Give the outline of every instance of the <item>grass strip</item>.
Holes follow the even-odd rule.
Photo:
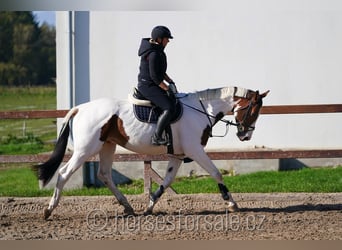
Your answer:
[[[235,176],[224,176],[224,180],[229,189],[233,193],[251,193],[294,192],[317,192],[321,193],[336,192],[342,192],[342,166],[330,168],[306,168],[301,170],[291,171],[270,171],[260,172]],[[31,197],[48,196],[52,195],[52,190],[40,190],[38,186],[38,182],[34,174],[28,167],[0,169],[0,196],[23,197]],[[179,194],[210,193],[218,193],[217,183],[211,177],[183,177],[176,179],[172,186]],[[63,195],[76,196],[111,195],[111,192],[106,188],[85,188],[62,191]],[[132,184],[119,186],[120,190],[125,194],[139,194],[143,193],[144,180],[134,180]]]

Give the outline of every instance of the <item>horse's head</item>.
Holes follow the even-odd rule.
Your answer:
[[[257,120],[263,103],[262,100],[270,92],[268,91],[264,92],[263,94],[259,94],[259,91],[253,92],[251,91],[247,98],[238,97],[234,97],[235,105],[233,109],[234,115],[236,121],[237,127],[238,132],[237,133],[238,138],[242,141],[247,141],[251,139],[255,126]]]

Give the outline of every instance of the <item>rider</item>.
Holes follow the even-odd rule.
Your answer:
[[[138,89],[144,97],[150,100],[153,104],[162,109],[162,113],[158,119],[156,129],[151,140],[153,145],[166,145],[169,141],[161,136],[164,130],[169,123],[175,110],[175,95],[177,91],[175,84],[166,72],[167,68],[167,58],[164,50],[170,39],[173,38],[169,29],[164,26],[155,26],[151,33],[151,38],[143,38],[141,42],[138,54],[141,58],[138,79]]]

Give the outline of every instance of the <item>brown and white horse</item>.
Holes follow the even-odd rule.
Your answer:
[[[48,207],[44,211],[44,218],[47,219],[59,202],[62,190],[71,175],[91,156],[99,153],[100,163],[98,177],[112,192],[120,204],[124,206],[124,213],[134,214],[133,209],[126,198],[113,182],[111,174],[113,154],[117,144],[131,151],[143,154],[167,154],[167,147],[151,145],[151,137],[155,129],[155,124],[141,122],[135,117],[132,103],[127,100],[120,100],[105,98],[82,104],[71,109],[65,117],[61,131],[54,151],[48,161],[35,167],[38,172],[39,178],[45,186],[57,170],[64,156],[69,136],[73,143],[73,154],[69,161],[58,171],[58,177],[54,192]],[[242,141],[251,139],[262,104],[262,100],[268,93],[259,94],[259,92],[237,87],[222,87],[224,88],[211,89],[179,95],[178,101],[183,105],[183,114],[180,119],[171,125],[172,130],[173,154],[169,159],[166,175],[162,184],[157,191],[150,195],[150,202],[145,213],[152,213],[153,208],[165,189],[169,187],[174,179],[183,159],[187,157],[195,161],[215,179],[224,200],[228,201],[228,210],[232,211],[236,210],[237,206],[224,182],[221,174],[207,155],[204,149],[212,128],[219,120],[238,127],[237,137]],[[232,111],[236,122],[225,121],[222,117]]]

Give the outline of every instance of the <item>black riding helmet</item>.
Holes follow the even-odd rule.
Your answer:
[[[157,26],[154,28],[153,29],[151,33],[151,37],[153,40],[157,40],[157,38],[168,38],[173,39],[173,35],[172,37],[170,30],[167,27],[163,26]]]

